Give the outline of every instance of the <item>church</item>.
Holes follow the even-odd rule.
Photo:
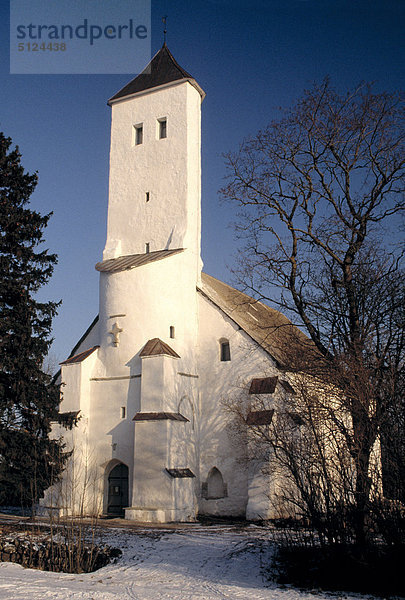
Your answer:
[[[68,417],[78,417],[77,425],[70,430],[59,427],[73,454],[61,485],[66,487],[60,506],[67,512],[119,516],[142,522],[194,521],[199,514],[263,519],[272,517],[270,498],[273,482],[256,461],[249,462],[244,437],[237,441],[228,426],[230,420],[222,400],[237,394],[264,395],[270,403],[282,394],[294,393],[286,368],[284,348],[288,341],[287,329],[294,328],[296,335],[305,337],[279,312],[203,272],[200,253],[201,227],[201,106],[205,93],[195,79],[177,63],[165,43],[144,71],[107,101],[112,110],[107,238],[101,261],[95,267],[100,275],[99,314],[61,366],[62,401],[60,407],[60,424]],[[249,414],[252,423],[270,423],[274,409]]]

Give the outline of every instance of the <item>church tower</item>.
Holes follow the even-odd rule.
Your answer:
[[[193,483],[195,458],[192,454],[193,416],[198,399],[197,357],[198,309],[196,289],[201,279],[200,237],[201,233],[201,160],[201,104],[204,93],[194,79],[180,67],[165,44],[144,71],[109,100],[112,111],[107,239],[102,261],[95,266],[100,273],[100,292],[98,374],[95,380],[106,382],[97,393],[100,419],[123,406],[133,420],[133,448],[117,437],[116,458],[129,468],[129,506],[126,511],[126,518],[157,521],[193,519],[195,514],[195,498]]]
[[[108,104],[112,107],[109,194],[107,240],[103,255],[104,260],[126,255],[146,253],[166,249],[186,248],[198,257],[200,253],[200,199],[201,173],[200,160],[201,138],[201,103],[204,93],[193,78],[177,64],[165,43],[144,71],[109,100]],[[198,259],[196,263],[197,270],[201,270]]]

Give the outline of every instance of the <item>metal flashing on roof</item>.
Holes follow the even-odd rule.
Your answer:
[[[183,247],[176,249],[154,251],[147,253],[128,255],[102,261],[96,264],[95,267],[99,272],[114,273],[142,266],[168,257],[184,251]]]
[[[266,410],[250,412],[247,416],[246,421],[247,425],[253,425],[258,426],[263,425],[267,425],[271,424],[273,417],[274,413],[274,409],[269,409],[271,410]]]
[[[167,468],[165,469],[170,476],[174,478],[194,478],[195,474],[188,468]]]
[[[167,344],[158,338],[153,338],[147,342],[141,351],[139,355],[141,357],[146,357],[164,355],[170,356],[176,358],[180,358],[180,356]]]
[[[64,365],[73,364],[79,363],[83,361],[89,356],[96,350],[101,346],[97,345],[93,347],[76,355],[75,355],[60,363],[60,365]]]
[[[276,375],[275,377],[257,378],[252,379],[249,391],[249,394],[273,394],[275,390],[278,381],[278,377]]]
[[[133,417],[133,421],[153,421],[168,420],[184,422],[189,422],[189,420],[180,413],[164,412],[139,412]]]

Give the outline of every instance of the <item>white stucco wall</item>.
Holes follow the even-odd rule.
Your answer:
[[[125,255],[145,252],[145,244],[149,242],[151,251],[172,248],[186,247],[199,257],[200,239],[200,188],[201,184],[200,169],[200,116],[201,96],[191,83],[176,82],[162,89],[152,90],[118,102],[112,106],[109,199],[107,237],[104,259]],[[143,124],[143,144],[135,145],[133,139],[133,126]],[[158,139],[158,118],[167,118],[167,138]],[[144,199],[147,191],[150,195],[149,203]]]
[[[168,344],[179,354],[178,371],[192,374],[196,371],[197,307],[195,271],[193,264],[193,256],[186,251],[138,268],[113,274],[102,273],[100,279],[100,328],[99,377],[124,376],[133,376],[141,374],[141,359],[139,354],[148,340],[157,337]],[[111,332],[114,322],[123,330],[120,334],[118,346],[114,346]],[[170,338],[170,326],[175,327],[175,338]]]
[[[200,484],[207,480],[208,473],[214,465],[220,470],[228,489],[228,496],[222,499],[206,500],[200,496],[199,509],[202,514],[233,515],[244,516],[249,499],[249,485],[251,480],[246,459],[246,446],[243,439],[237,437],[230,431],[229,426],[232,416],[224,410],[223,401],[229,398],[244,396],[248,402],[247,389],[252,378],[277,375],[277,368],[269,355],[263,350],[229,318],[219,309],[201,294],[199,294],[199,367],[200,401],[198,409],[198,435],[200,447],[200,468],[199,472]],[[220,341],[224,338],[230,341],[231,361],[220,362]],[[251,512],[250,518],[255,518]]]

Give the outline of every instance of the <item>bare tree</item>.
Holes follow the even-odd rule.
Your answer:
[[[222,192],[225,198],[241,207],[236,229],[245,242],[241,251],[239,277],[245,289],[257,297],[275,303],[309,334],[319,359],[308,361],[304,368],[318,378],[327,379],[342,391],[340,406],[329,415],[340,432],[354,465],[355,526],[357,541],[364,544],[366,530],[365,525],[371,494],[370,462],[373,447],[390,413],[389,409],[398,397],[404,356],[402,258],[399,233],[399,220],[404,208],[404,171],[405,159],[404,104],[402,94],[374,93],[371,86],[364,84],[342,96],[325,80],[321,86],[314,85],[285,116],[242,144],[238,152],[227,156],[229,182]],[[291,357],[291,370],[299,371],[304,369],[297,354]],[[351,427],[341,426],[340,411],[349,421]]]

